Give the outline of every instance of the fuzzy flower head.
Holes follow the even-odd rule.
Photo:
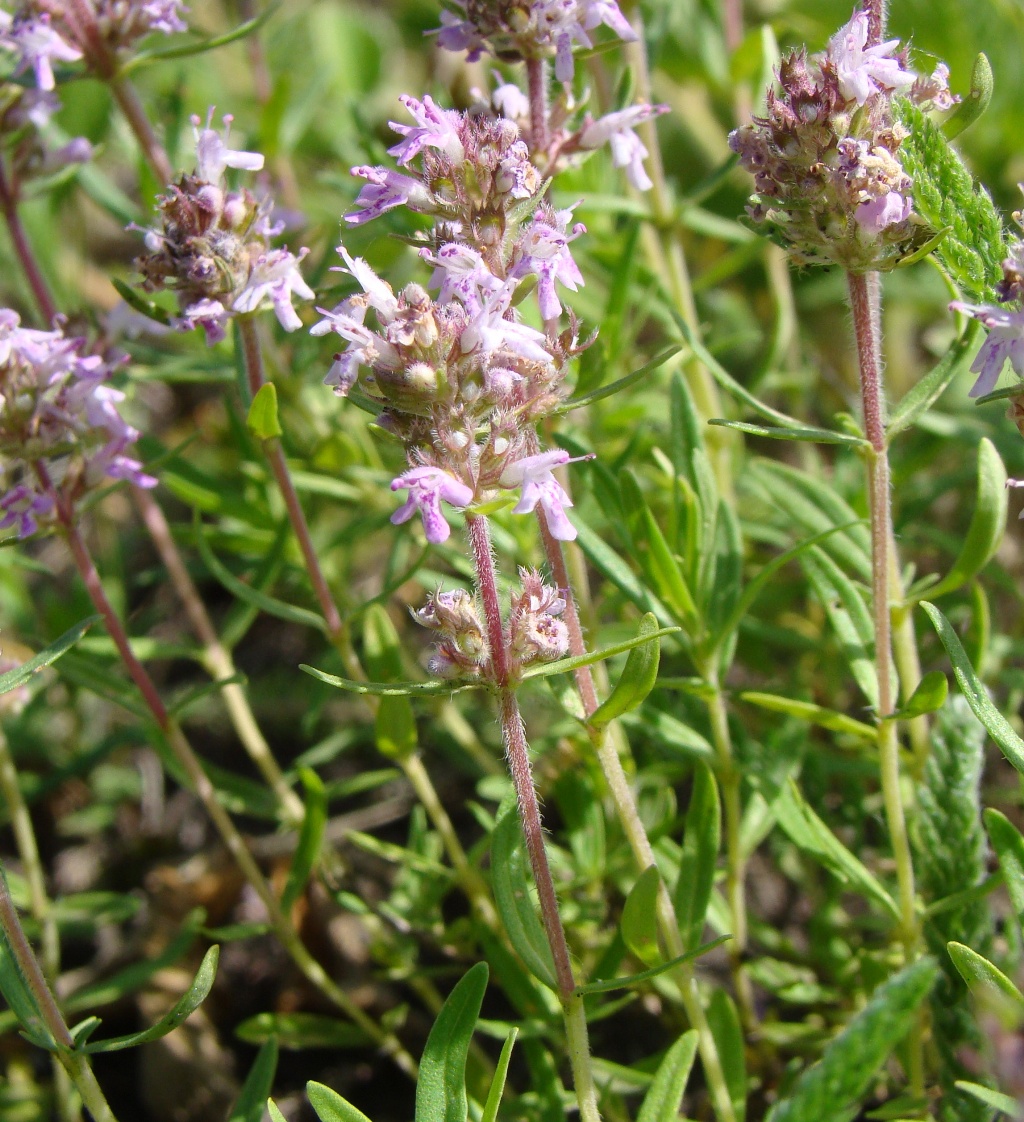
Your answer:
[[[291,301],[314,299],[314,294],[301,276],[299,265],[307,250],[295,255],[286,249],[271,247],[270,238],[278,231],[270,226],[270,200],[259,200],[247,189],[229,190],[224,180],[228,168],[256,171],[263,167],[263,155],[229,147],[231,116],[225,116],[223,134],[212,129],[209,116],[203,128],[198,117],[193,118],[196,147],[196,171],[184,176],[157,200],[162,223],[146,232],[146,244],[150,252],[136,260],[147,292],[171,287],[177,293],[181,314],[175,325],[184,331],[202,326],[211,345],[224,337],[229,318],[272,308],[283,328],[291,332],[302,325]]]
[[[789,250],[797,263],[837,264],[854,272],[892,269],[927,241],[931,230],[913,214],[913,185],[900,164],[899,149],[906,135],[894,118],[891,98],[898,93],[925,107],[945,108],[954,103],[946,85],[947,70],[941,66],[927,79],[910,70],[906,52],[896,40],[870,45],[868,16],[859,10],[831,40],[825,53],[809,57],[801,50],[784,57],[778,71],[778,88],[768,90],[765,115],[730,134],[730,144],[745,168],[754,175],[755,191],[747,215],[762,232]]]
[[[422,608],[412,613],[417,622],[435,632],[438,641],[427,667],[440,678],[476,677],[489,661],[489,651],[484,629],[473,595],[463,589],[444,591],[440,589],[430,595]]]
[[[32,69],[38,88],[51,91],[56,83],[52,65],[85,60],[87,67],[105,77],[117,71],[119,55],[126,53],[141,39],[153,33],[171,34],[188,30],[184,17],[189,9],[179,0],[83,0],[79,4],[54,3],[49,0],[25,0],[12,17],[0,12],[0,46],[16,55],[16,74]]]
[[[576,46],[587,49],[593,46],[591,32],[603,25],[625,42],[637,38],[615,0],[459,0],[456,10],[442,12],[442,26],[437,31],[439,46],[452,51],[468,51],[470,61],[477,59],[486,49],[507,61],[555,57],[555,77],[562,82],[570,82],[574,74],[573,50]]]
[[[538,571],[520,568],[521,593],[513,596],[509,624],[511,653],[521,667],[535,660],[551,661],[564,657],[569,651],[569,630],[561,618],[566,606],[566,599],[557,588],[545,584]]]
[[[83,355],[84,339],[67,337],[62,330],[42,331],[23,328],[15,311],[0,308],[0,513],[0,529],[16,527],[20,537],[28,536],[54,515],[56,493],[70,503],[105,482],[125,479],[147,488],[157,481],[144,473],[141,464],[128,454],[140,434],[121,417],[120,407],[125,395],[108,384],[112,369],[97,355]]]

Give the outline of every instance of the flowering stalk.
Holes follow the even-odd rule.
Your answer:
[[[544,844],[543,829],[523,722],[516,697],[506,634],[501,612],[488,526],[486,516],[467,516],[467,524],[476,570],[478,592],[483,608],[491,654],[494,686],[498,695],[500,721],[507,759],[516,794],[526,846],[537,890],[542,920],[554,963],[559,997],[563,1010],[576,1091],[581,1117],[588,1122],[599,1118],[587,1037],[587,1029],[582,995],[577,993],[567,941],[558,908],[557,897]]]
[[[884,417],[884,399],[877,295],[870,291],[878,286],[878,274],[849,273],[847,277],[859,365],[864,425],[870,448],[866,453],[872,556],[872,594],[878,710],[878,742],[882,791],[897,875],[900,921],[897,934],[903,945],[905,962],[911,962],[919,952],[920,931],[917,916],[913,863],[900,786],[899,746],[894,712],[890,577],[894,562],[889,552],[892,539],[890,477]],[[920,1037],[911,1052],[910,1082],[916,1093],[923,1093],[923,1060]]]

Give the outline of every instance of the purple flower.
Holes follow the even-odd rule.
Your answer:
[[[639,191],[650,190],[652,183],[643,166],[643,161],[649,154],[639,137],[632,131],[637,125],[669,111],[668,105],[651,105],[643,104],[624,109],[604,116],[595,121],[588,119],[579,135],[579,146],[585,149],[597,149],[607,142],[611,147],[613,165],[618,168],[625,168],[628,181]]]
[[[884,90],[908,90],[918,80],[916,75],[903,69],[899,59],[891,57],[899,46],[898,38],[867,48],[869,23],[867,13],[856,12],[848,24],[839,30],[829,42],[827,57],[835,67],[840,91],[845,98],[852,99],[862,106],[874,94]]]
[[[969,397],[977,397],[992,392],[1008,358],[1017,376],[1024,379],[1024,310],[1014,312],[994,305],[972,305],[956,301],[949,305],[950,309],[973,317],[986,327],[988,335],[971,366],[971,371],[980,375],[969,393]]]
[[[538,277],[538,297],[541,314],[545,321],[557,318],[563,311],[555,289],[556,280],[575,293],[584,280],[571,254],[569,243],[587,230],[581,222],[574,225],[571,234],[567,233],[568,224],[574,207],[547,213],[537,212],[526,231],[522,246],[524,255],[514,274],[520,276],[532,273]]]
[[[511,513],[520,514],[532,512],[539,503],[546,517],[549,530],[554,538],[565,541],[574,540],[578,534],[565,513],[565,508],[573,505],[569,496],[552,474],[554,468],[574,461],[565,450],[557,449],[523,458],[506,466],[500,478],[502,486],[510,488],[521,487],[521,498]],[[593,456],[585,456],[578,459],[589,459]]]
[[[454,52],[469,51],[467,61],[475,62],[487,48],[486,41],[481,37],[475,24],[467,19],[460,19],[457,13],[447,10],[441,10],[441,27],[432,33],[437,35],[438,46]]]
[[[491,103],[499,114],[513,121],[529,121],[530,109],[529,99],[516,83],[500,83],[491,94]]]
[[[393,480],[390,487],[394,491],[403,489],[409,492],[406,502],[391,515],[391,522],[396,525],[409,521],[418,510],[421,516],[427,541],[433,544],[442,544],[450,535],[450,527],[441,511],[440,504],[442,500],[454,506],[465,507],[473,501],[474,493],[471,488],[447,472],[433,466],[419,466],[411,469]]]
[[[264,158],[262,154],[227,148],[233,116],[228,114],[223,117],[224,131],[222,136],[210,127],[214,111],[212,107],[208,111],[206,127],[200,130],[201,120],[196,114],[191,118],[195,137],[197,158],[196,177],[205,182],[216,185],[220,184],[227,167],[258,172],[264,165]]]
[[[913,204],[909,198],[905,198],[896,191],[892,191],[879,198],[873,198],[859,204],[855,212],[855,219],[866,232],[873,235],[881,233],[886,227],[905,221],[913,213]]]
[[[455,111],[440,109],[429,95],[425,95],[422,102],[409,95],[401,95],[399,99],[416,122],[415,127],[389,121],[390,128],[405,139],[388,150],[400,166],[406,166],[426,147],[435,148],[443,152],[456,162],[461,162],[465,157],[464,147],[458,133],[459,114]]]
[[[615,0],[582,0],[584,12],[582,23],[584,27],[589,30],[603,24],[607,26],[624,41],[635,41],[637,37],[635,32],[629,22],[621,12]]]
[[[4,515],[0,523],[0,530],[7,529],[14,525],[18,525],[18,537],[24,539],[37,531],[39,518],[46,517],[53,510],[53,499],[48,495],[42,494],[25,484],[19,484],[6,493],[0,501],[0,509]]]
[[[151,29],[168,34],[188,31],[188,26],[180,16],[189,10],[178,0],[149,0],[141,5],[141,11]]]
[[[482,366],[487,366],[492,355],[500,351],[508,351],[520,358],[550,366],[552,362],[545,335],[533,328],[506,318],[517,281],[513,278],[488,296],[479,311],[474,314],[463,330],[460,339],[460,348],[463,354],[474,353]]]
[[[83,57],[82,51],[67,42],[51,27],[49,14],[43,14],[35,18],[13,18],[5,13],[0,14],[7,17],[0,22],[0,45],[16,53],[19,57],[15,74],[19,74],[30,68],[34,71],[37,85],[42,91],[54,90],[55,82],[52,66],[53,61],[77,61]]]
[[[490,271],[479,252],[470,246],[451,241],[441,246],[435,256],[427,249],[420,250],[420,257],[435,266],[430,283],[432,287],[440,287],[438,301],[443,303],[455,299],[461,301],[471,315],[479,314],[483,309],[486,298],[492,293],[502,288],[504,283]]]
[[[204,298],[185,308],[182,316],[172,322],[178,330],[189,331],[198,326],[204,329],[207,346],[212,346],[226,338],[226,324],[229,318],[228,312],[220,301],[209,298]]]
[[[344,216],[345,221],[354,226],[362,224],[377,218],[387,211],[406,204],[413,210],[425,211],[430,209],[433,201],[431,194],[419,180],[387,168],[376,166],[358,166],[351,169],[352,175],[366,179],[369,183],[362,189],[355,202],[355,206],[360,209],[348,212]]]
[[[270,299],[281,326],[288,331],[296,330],[303,325],[291,303],[293,294],[301,299],[308,300],[315,299],[315,294],[302,278],[298,265],[309,251],[303,248],[297,256],[284,249],[272,250],[256,259],[245,287],[234,297],[233,308],[234,312],[248,313],[256,311],[265,299]]]

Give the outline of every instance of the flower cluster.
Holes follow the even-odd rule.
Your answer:
[[[222,339],[230,316],[253,313],[270,303],[283,327],[290,332],[302,325],[292,305],[292,298],[313,299],[315,295],[302,278],[298,265],[308,250],[295,255],[283,248],[272,248],[270,240],[282,230],[271,222],[269,201],[259,200],[247,189],[227,190],[224,179],[227,167],[255,171],[263,167],[263,155],[228,148],[231,117],[225,117],[224,137],[194,116],[197,162],[195,173],[184,176],[157,200],[162,219],[160,227],[146,231],[146,244],[151,252],[136,261],[147,291],[173,287],[183,315],[175,324],[184,331],[201,325],[210,345]]]
[[[416,124],[393,126],[402,139],[391,151],[405,172],[378,167],[355,167],[354,174],[368,181],[345,220],[357,226],[403,203],[436,222],[420,256],[433,267],[434,298],[421,284],[410,284],[397,294],[362,261],[338,247],[346,268],[362,289],[327,312],[313,333],[337,333],[348,345],[336,358],[325,381],[343,396],[356,384],[382,407],[380,423],[402,440],[410,456],[410,469],[395,479],[392,489],[408,491],[408,499],[392,519],[402,523],[419,510],[428,541],[441,544],[451,533],[440,504],[466,507],[493,490],[520,490],[516,512],[525,513],[540,505],[556,538],[571,539],[576,533],[564,512],[570,501],[551,471],[571,458],[563,451],[538,452],[534,425],[560,403],[568,361],[581,349],[574,321],[559,332],[560,287],[574,292],[583,281],[569,248],[585,227],[572,223],[572,209],[556,210],[541,199],[542,182],[514,123],[506,118],[441,110],[431,100],[406,97],[403,101]],[[536,293],[545,331],[522,322],[515,310],[531,287]]]
[[[116,71],[118,55],[148,34],[155,32],[169,34],[188,30],[182,17],[187,10],[180,0],[79,0],[78,4],[51,0],[25,0],[13,15],[0,11],[0,46],[16,55],[16,75],[32,69],[38,88],[51,91],[56,84],[52,65],[85,59],[88,66],[103,77],[108,77]]]
[[[419,513],[427,541],[440,545],[451,535],[444,507],[467,508],[509,491],[517,493],[513,514],[540,512],[552,537],[569,541],[577,534],[565,511],[573,504],[553,472],[572,461],[567,451],[540,449],[536,425],[563,401],[568,363],[582,348],[572,313],[561,327],[563,291],[575,292],[584,281],[570,250],[585,228],[573,220],[573,208],[555,209],[544,197],[545,184],[513,119],[482,110],[464,113],[441,109],[430,99],[402,98],[414,124],[392,124],[400,140],[390,151],[401,168],[357,167],[352,173],[366,182],[345,221],[356,227],[402,205],[434,219],[431,231],[424,235],[419,255],[433,270],[427,287],[413,282],[397,293],[364,262],[339,246],[345,271],[360,288],[323,316],[312,333],[339,335],[345,342],[325,380],[341,396],[357,389],[379,406],[378,424],[402,440],[410,466],[392,481],[392,490],[407,494],[391,521],[402,524]],[[458,591],[435,593],[416,619],[440,634],[430,669],[442,677],[489,674],[490,656],[472,597]],[[568,647],[565,626],[558,618],[565,601],[534,574],[522,573],[522,592],[513,596],[508,628],[513,670],[535,658],[557,658]],[[535,296],[542,329],[522,321],[519,310],[528,296]]]
[[[545,59],[554,56],[556,77],[562,82],[570,82],[574,73],[573,46],[588,48],[593,45],[588,33],[603,25],[627,42],[637,37],[615,0],[458,0],[457,10],[442,12],[442,26],[437,33],[439,45],[451,51],[468,51],[470,60],[476,60],[485,49],[505,60]]]
[[[1017,377],[1024,380],[1024,238],[1011,240],[1007,258],[1002,262],[1003,279],[998,289],[998,297],[1008,306],[992,305],[976,305],[955,301],[950,304],[950,309],[973,317],[985,327],[988,333],[970,369],[979,375],[968,396],[977,397],[992,392],[1008,359]],[[1011,404],[1011,418],[1020,425],[1019,405]],[[1024,231],[1024,213],[1017,211],[1013,216],[1018,226]],[[1024,183],[1020,187],[1024,192]]]
[[[931,231],[913,212],[912,183],[900,164],[898,150],[906,134],[892,116],[892,96],[899,93],[919,104],[945,110],[954,103],[947,86],[948,71],[941,65],[927,78],[910,71],[907,53],[895,39],[868,47],[868,15],[856,11],[849,23],[832,38],[824,54],[808,57],[802,49],[783,58],[778,71],[779,90],[768,90],[766,114],[730,134],[730,145],[755,178],[755,192],[747,212],[763,232],[786,247],[799,263],[835,263],[857,272],[892,268],[926,241]]]
[[[437,633],[437,642],[428,664],[431,673],[446,679],[479,675],[489,661],[489,650],[482,623],[473,597],[462,588],[449,591],[436,590],[421,609],[413,612],[413,616],[419,623]]]
[[[22,328],[17,313],[0,308],[0,467],[4,491],[0,501],[0,530],[16,526],[20,537],[28,536],[53,515],[58,492],[66,502],[74,502],[107,479],[126,480],[143,487],[155,486],[156,480],[144,473],[140,463],[126,454],[140,434],[123,420],[118,408],[125,395],[108,384],[112,368],[99,356],[83,354],[84,339],[65,336],[63,330],[43,331]]]

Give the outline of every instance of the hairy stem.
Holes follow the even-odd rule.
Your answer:
[[[539,157],[544,160],[544,170],[547,171],[547,153],[549,142],[548,105],[548,77],[546,60],[538,58],[531,58],[526,61],[530,115],[530,134],[532,154],[535,159]]]
[[[34,252],[18,211],[18,188],[8,174],[2,158],[0,158],[0,204],[15,253],[23,271],[41,315],[47,326],[51,325],[58,311],[56,303]]]
[[[613,739],[611,727],[602,730],[590,729],[590,735],[615,804],[618,816],[640,872],[656,863],[655,854],[639,812],[635,797]],[[684,964],[673,972],[687,1018],[698,1034],[698,1044],[705,1075],[720,1122],[737,1122],[716,1043],[705,1014],[692,965]],[[585,654],[586,648],[577,605],[572,589],[562,543],[553,537],[542,509],[537,514],[543,543],[554,581],[566,602],[564,617],[569,632],[570,654],[576,657]],[[670,958],[685,954],[673,903],[663,882],[659,889],[657,908],[659,930]],[[591,667],[577,667],[574,674],[585,712],[589,716],[598,708],[599,700]]]
[[[488,524],[484,516],[468,515],[467,524],[476,571],[478,593],[483,606],[490,652],[491,674],[498,698],[500,721],[509,768],[516,793],[521,824],[539,900],[542,921],[554,964],[558,994],[563,1010],[570,1059],[581,1117],[586,1122],[599,1119],[582,997],[577,992],[567,941],[558,908],[557,896],[546,853],[542,823],[524,726],[512,678],[512,667],[502,615]]]
[[[905,962],[912,961],[918,952],[919,938],[913,864],[900,785],[899,747],[896,722],[890,718],[894,710],[890,580],[894,562],[890,552],[892,542],[890,478],[885,428],[878,284],[878,275],[849,274],[848,283],[860,375],[864,426],[870,448],[867,454],[867,481],[871,530],[872,558],[872,592],[879,724],[878,735],[881,786],[897,873],[900,916],[898,936],[903,945]],[[923,1062],[919,1037],[912,1053],[910,1076],[914,1091],[923,1092]]]

